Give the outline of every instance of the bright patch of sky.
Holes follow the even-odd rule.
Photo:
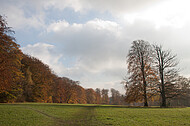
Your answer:
[[[188,77],[190,76],[190,59],[189,54],[190,40],[189,36],[190,30],[190,10],[189,6],[190,2],[187,0],[122,0],[118,1],[114,0],[50,0],[34,0],[30,1],[22,0],[1,0],[0,9],[1,15],[6,15],[9,26],[13,27],[16,33],[15,36],[23,51],[24,52],[40,59],[47,64],[60,76],[65,76],[75,80],[79,80],[84,88],[115,88],[119,90],[123,93],[125,92],[122,85],[120,83],[127,73],[126,56],[133,40],[143,39],[152,43],[162,44],[166,49],[170,49],[175,54],[177,54],[180,62],[181,74]]]

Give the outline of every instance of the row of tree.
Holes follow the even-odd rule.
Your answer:
[[[68,78],[64,77],[59,77],[50,69],[48,65],[45,64],[38,59],[22,53],[22,51],[18,48],[20,47],[16,42],[15,38],[13,37],[14,31],[12,31],[10,27],[8,27],[6,22],[4,18],[0,15],[0,102],[38,102],[53,103],[51,102],[58,103],[72,103],[87,104],[85,103],[92,104],[120,104],[124,102],[124,99],[117,90],[111,89],[112,96],[110,99],[108,95],[109,89],[102,89],[97,88],[96,90],[90,89],[85,89],[79,85],[79,81],[74,81]]]
[[[185,98],[183,97],[189,98],[190,94],[190,80],[184,77],[180,76],[179,76],[177,67],[178,61],[177,63],[176,55],[174,55],[168,50],[164,50],[161,46],[155,45],[157,44],[152,45],[148,42],[143,40],[136,40],[138,41],[133,41],[131,48],[127,57],[128,73],[129,76],[125,78],[126,96],[126,101],[130,103],[133,102],[144,102],[144,106],[148,106],[148,102],[156,99],[160,101],[161,101],[161,105],[162,107],[166,107],[172,99],[178,99],[181,97]]]
[[[162,46],[152,45],[148,42],[142,40],[138,40],[133,42],[131,48],[127,57],[128,71],[129,75],[125,80],[126,94],[126,98],[122,95],[116,89],[111,89],[111,98],[108,94],[109,90],[105,89],[101,89],[97,88],[96,90],[90,89],[85,89],[79,85],[79,81],[74,81],[68,78],[64,77],[58,77],[49,67],[49,66],[43,63],[38,59],[22,53],[22,51],[18,48],[20,47],[13,36],[14,32],[8,27],[6,22],[4,18],[0,15],[0,102],[50,102],[59,103],[102,104],[125,104],[124,100],[129,103],[133,103],[138,105],[143,102],[144,106],[148,106],[148,102],[151,105],[157,105],[160,101],[162,107],[166,107],[166,105],[181,105],[190,106],[190,79],[183,77],[178,75],[176,55],[172,55],[171,51],[163,50]]]

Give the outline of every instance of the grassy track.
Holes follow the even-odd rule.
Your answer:
[[[31,126],[52,126],[57,125],[57,126],[61,125],[68,126],[108,126],[112,125],[115,126],[128,126],[132,125],[137,126],[175,126],[190,125],[190,108],[128,108],[123,106],[119,106],[87,105],[78,105],[56,104],[28,103],[24,103],[22,104],[0,104],[0,126],[26,126],[24,125]]]

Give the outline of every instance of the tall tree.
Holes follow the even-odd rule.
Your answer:
[[[66,90],[65,92],[66,87],[65,89],[66,84],[64,82],[63,78],[55,76],[54,79],[54,83],[52,91],[53,89],[53,95],[52,99],[54,103],[64,103],[65,101],[65,96],[66,92],[65,94]]]
[[[73,103],[86,104],[86,98],[85,89],[83,88],[79,85],[79,81],[74,81],[68,78],[64,77],[60,78],[62,77],[54,77],[54,82],[55,82],[53,86],[53,102],[58,103]]]
[[[65,101],[65,103],[73,103],[71,104],[77,103],[77,92],[76,88],[79,83],[78,81],[74,81],[68,78],[64,77],[62,77],[64,85],[65,93],[64,97]]]
[[[86,93],[84,88],[79,85],[76,85],[76,89],[75,87],[77,94],[77,103],[80,104],[86,104],[87,102]]]
[[[147,42],[143,40],[136,40],[138,41],[133,41],[131,48],[127,57],[128,71],[129,75],[130,75],[128,79],[126,85],[127,89],[126,96],[127,94],[127,99],[130,102],[135,101],[133,102],[142,101],[144,102],[144,106],[148,106],[148,98],[147,94],[150,93],[151,93],[150,87],[152,87],[153,83],[150,81],[155,78],[154,72],[151,66],[152,58],[152,50],[151,45]]]
[[[102,104],[109,104],[109,99],[108,94],[109,90],[107,89],[102,89]]]
[[[97,87],[95,91],[96,93],[96,104],[101,104],[101,99],[102,101],[101,96],[101,90],[98,88]]]
[[[96,102],[96,93],[91,87],[90,89],[86,89],[86,93],[87,103],[90,104],[95,104]]]
[[[21,83],[20,83],[23,76],[22,77],[21,66],[22,53],[21,50],[18,48],[20,47],[16,42],[15,38],[13,37],[14,31],[9,27],[7,25],[5,18],[0,15],[0,94],[1,100],[0,102],[8,102],[16,100],[17,95],[21,93],[18,92],[22,92],[21,89]]]
[[[25,76],[25,83],[23,84],[24,90],[24,95],[26,96],[26,100],[38,102],[52,102],[52,97],[53,95],[52,88],[54,84],[53,78],[54,80],[54,75],[49,67],[38,59],[27,55],[24,55],[22,61],[23,67],[22,69]]]
[[[161,105],[162,107],[166,107],[166,100],[167,98],[171,98],[177,95],[176,88],[176,82],[175,84],[177,77],[178,73],[178,69],[177,71],[176,67],[178,63],[176,59],[176,55],[172,55],[171,51],[165,50],[163,50],[162,46],[154,45],[153,45],[155,52],[155,64],[157,68],[158,74],[160,80],[159,87],[162,100]]]
[[[118,90],[116,90],[112,88],[111,89],[111,104],[117,105],[121,104],[121,96]]]

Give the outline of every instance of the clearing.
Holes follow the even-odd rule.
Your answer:
[[[124,106],[100,105],[95,105],[69,104],[45,103],[16,103],[14,104],[0,104],[0,125],[3,126],[26,126],[24,125],[31,126],[37,125],[40,126],[52,126],[57,125],[57,126],[61,125],[68,126],[111,126],[109,125],[118,126],[128,126],[126,125],[135,126],[173,126],[190,125],[190,108],[139,108],[141,107],[132,108]]]

